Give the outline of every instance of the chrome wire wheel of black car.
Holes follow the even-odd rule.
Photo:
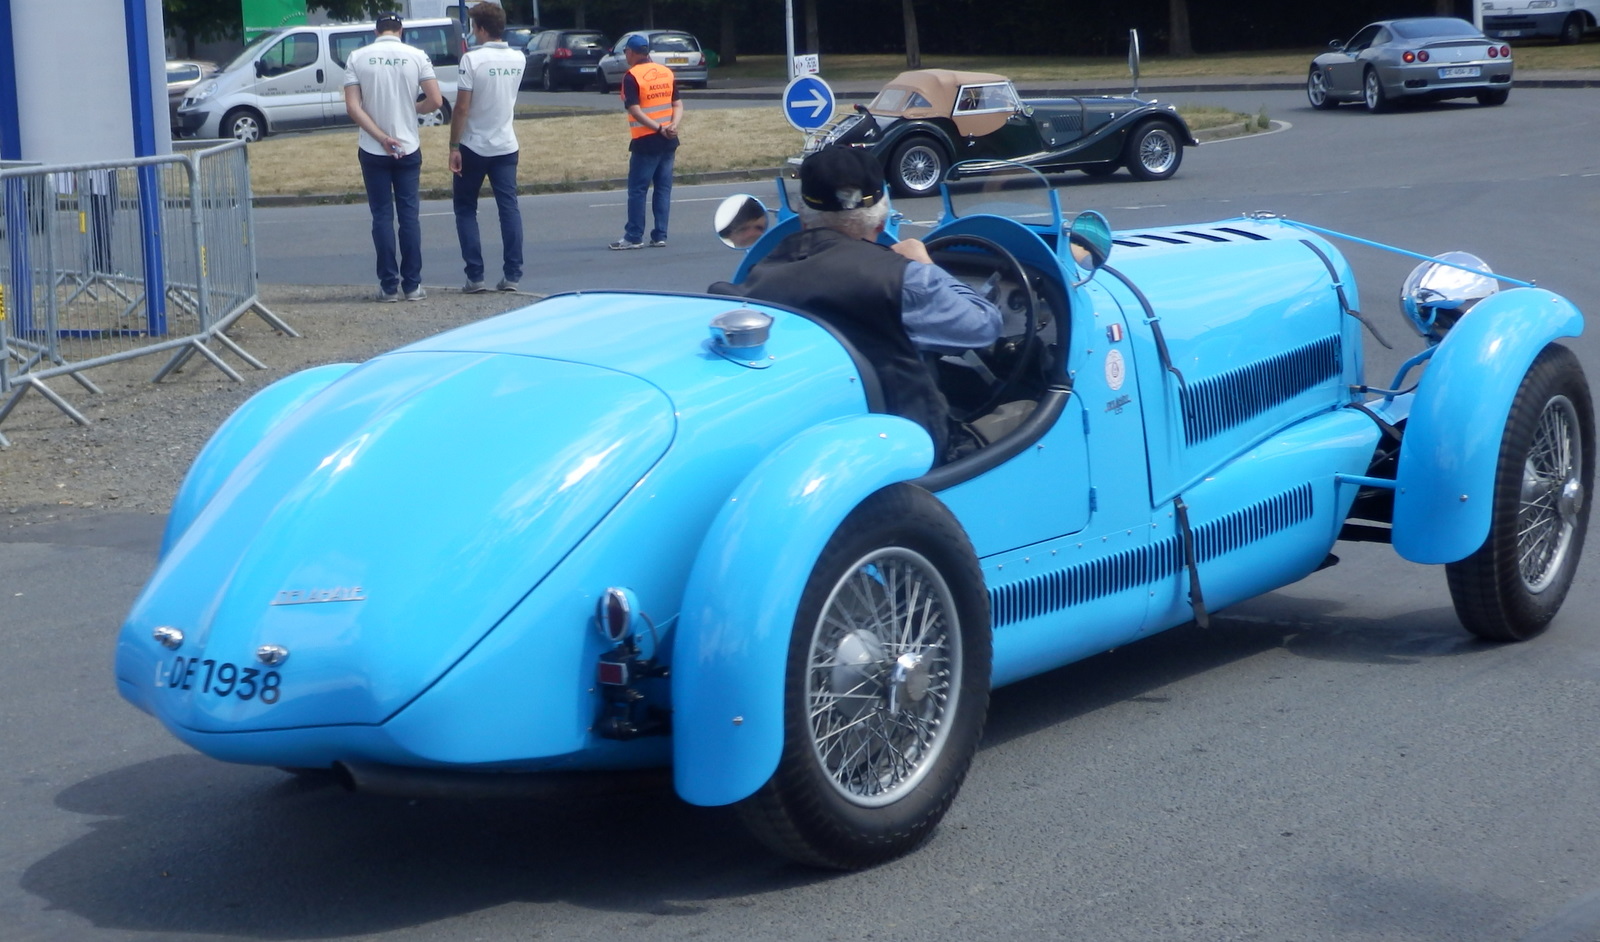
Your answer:
[[[1181,164],[1183,145],[1171,125],[1158,119],[1150,119],[1137,126],[1126,142],[1125,164],[1135,178],[1146,181],[1164,180],[1172,176]]]
[[[1504,431],[1496,470],[1490,532],[1481,548],[1465,559],[1445,567],[1455,610],[1468,631],[1489,641],[1522,641],[1539,634],[1556,614],[1573,580],[1586,534],[1594,458],[1594,421],[1588,385],[1576,356],[1567,348],[1553,344],[1540,353],[1517,390]]]
[[[1327,83],[1327,75],[1320,66],[1312,66],[1308,76],[1306,89],[1309,102],[1313,108],[1321,110],[1328,110],[1336,107],[1337,103],[1330,95]]]
[[[855,870],[897,857],[924,843],[954,800],[975,752],[987,711],[991,653],[987,599],[976,558],[959,523],[930,492],[908,485],[896,485],[868,497],[840,526],[817,561],[802,596],[791,640],[785,686],[784,746],[777,771],[758,792],[738,805],[741,817],[757,837],[778,853],[809,865]]]
[[[1387,110],[1389,106],[1388,99],[1376,70],[1368,66],[1364,74],[1363,83],[1363,100],[1368,112],[1379,113]]]
[[[948,161],[941,146],[927,137],[914,137],[902,143],[895,149],[887,167],[889,182],[895,195],[903,197],[917,197],[929,195],[936,191],[948,168]]]

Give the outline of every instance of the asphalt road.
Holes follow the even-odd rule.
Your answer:
[[[1457,626],[1439,569],[1405,564],[1384,546],[1340,544],[1341,565],[1216,616],[1210,630],[1179,629],[999,691],[972,776],[934,840],[916,855],[863,874],[821,875],[770,859],[715,811],[687,807],[658,792],[621,798],[575,795],[557,803],[402,801],[309,787],[272,770],[222,765],[185,750],[113,692],[109,653],[116,626],[150,568],[159,520],[112,515],[35,529],[25,542],[0,543],[0,757],[0,937],[10,940],[222,939],[719,939],[1442,940],[1570,942],[1600,938],[1600,754],[1594,744],[1600,705],[1600,550],[1592,540],[1565,610],[1545,636],[1523,646],[1478,645]],[[1451,105],[1382,116],[1311,113],[1294,93],[1240,93],[1293,129],[1190,151],[1178,178],[1158,184],[1062,178],[1066,205],[1104,210],[1118,228],[1201,221],[1263,208],[1429,253],[1463,247],[1600,313],[1593,261],[1600,208],[1600,95],[1556,90],[1518,92],[1504,109]],[[733,187],[680,187],[668,249],[607,253],[622,217],[617,193],[527,198],[531,290],[623,285],[696,290],[730,272],[735,257],[708,236],[710,206]],[[370,280],[364,207],[267,210],[258,217],[264,279],[364,285]],[[1410,261],[1351,246],[1365,309],[1398,346],[1415,349],[1394,302]],[[426,219],[429,285],[456,282],[449,215]],[[1600,377],[1593,330],[1574,344],[1592,377]],[[1373,373],[1386,374],[1402,354],[1367,346]],[[426,316],[426,305],[401,305],[396,316]],[[923,220],[930,206],[900,207]]]

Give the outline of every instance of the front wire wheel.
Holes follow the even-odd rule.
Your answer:
[[[1161,120],[1151,119],[1138,126],[1127,140],[1125,164],[1136,179],[1146,181],[1155,181],[1167,179],[1175,173],[1181,163],[1183,147],[1172,126]]]
[[[1503,435],[1496,471],[1490,532],[1483,545],[1472,556],[1446,566],[1449,587],[1457,614],[1469,632],[1490,641],[1522,641],[1541,633],[1557,613],[1574,578],[1586,532],[1594,459],[1594,419],[1588,384],[1576,356],[1566,347],[1551,344],[1539,355],[1518,388]]]
[[[1389,100],[1376,70],[1370,67],[1364,72],[1363,83],[1363,99],[1366,109],[1372,113],[1379,113],[1389,110]]]
[[[887,168],[890,186],[895,195],[907,198],[926,196],[936,192],[947,170],[948,162],[941,147],[933,141],[924,137],[915,137],[896,148]]]
[[[986,593],[975,557],[961,527],[937,499],[920,488],[899,484],[871,496],[846,519],[819,558],[804,591],[791,639],[786,678],[783,753],[773,778],[737,808],[749,829],[775,852],[806,864],[833,869],[860,869],[898,857],[925,842],[954,799],[975,752],[987,710],[991,654]]]

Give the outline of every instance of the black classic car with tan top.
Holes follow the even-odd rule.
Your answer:
[[[805,154],[834,143],[868,148],[884,163],[887,179],[898,196],[920,196],[933,194],[950,166],[956,162],[993,159],[997,171],[1005,160],[1026,164],[1047,173],[1081,170],[1093,176],[1108,176],[1124,165],[1137,180],[1163,180],[1174,174],[1181,163],[1184,146],[1199,144],[1174,106],[1130,97],[1094,96],[1022,100],[1010,79],[998,74],[934,69],[905,71],[887,84],[871,102],[817,130],[807,142]],[[974,171],[969,163],[962,173]]]

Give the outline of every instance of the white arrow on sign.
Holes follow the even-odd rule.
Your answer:
[[[796,111],[806,107],[811,109],[813,118],[819,117],[828,106],[828,99],[822,95],[820,89],[810,88],[811,96],[809,100],[803,98],[789,100],[788,105]]]

